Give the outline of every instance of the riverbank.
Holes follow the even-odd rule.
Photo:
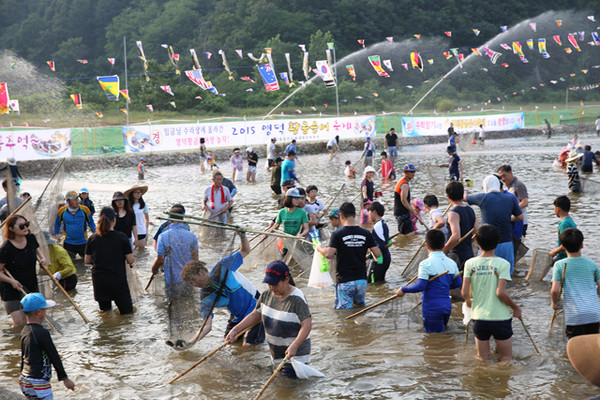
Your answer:
[[[118,154],[79,156],[65,159],[64,168],[66,172],[81,171],[88,171],[113,168],[125,168],[132,169],[137,167],[141,154],[137,153],[131,154]],[[147,153],[143,154],[147,161],[146,165],[149,169],[155,166],[186,165],[196,165],[199,161],[199,155],[197,150],[176,152]],[[40,175],[50,175],[58,160],[32,160],[30,161],[20,161],[18,165],[21,174]],[[544,136],[544,132],[539,129],[522,129],[514,131],[508,131],[486,132],[486,139],[498,139],[522,137]],[[408,146],[428,144],[443,143],[447,141],[447,136],[440,136],[399,137],[400,146]],[[592,124],[557,125],[553,127],[553,134],[571,134],[589,132],[593,132],[594,128]],[[327,153],[326,142],[303,142],[298,144],[299,154],[312,154]],[[210,149],[215,157],[217,165],[228,164],[232,153],[232,147]],[[364,139],[355,139],[351,140],[344,140],[340,145],[341,151],[350,151],[361,150],[364,145]],[[259,155],[259,159],[264,159],[266,155],[266,146],[254,147],[254,151]],[[376,148],[383,149],[383,135],[379,134],[375,140]],[[277,153],[282,154],[287,143],[277,143]],[[462,140],[471,140],[473,134],[460,134]]]

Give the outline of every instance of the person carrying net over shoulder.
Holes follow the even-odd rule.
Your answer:
[[[203,318],[206,322],[196,333],[189,343],[185,342],[176,344],[176,348],[188,348],[206,336],[212,329],[213,313],[214,307],[226,307],[231,314],[225,332],[225,336],[241,321],[255,309],[257,300],[261,294],[248,279],[237,270],[243,264],[243,260],[250,252],[250,246],[244,230],[240,230],[241,245],[240,250],[220,260],[209,270],[205,267],[205,263],[201,261],[191,261],[186,264],[181,273],[181,279],[201,289],[200,293],[201,301],[200,306]],[[244,345],[250,345],[264,342],[265,336],[263,325],[259,323],[246,334],[244,340]]]

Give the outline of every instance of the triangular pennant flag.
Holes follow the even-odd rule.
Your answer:
[[[13,70],[15,69],[16,65],[16,63],[15,62],[11,62],[10,64],[10,68]]]
[[[78,109],[82,109],[82,104],[81,95],[79,94],[71,94],[70,96],[73,101],[75,105]]]
[[[120,90],[120,94],[123,95],[123,96],[126,100],[129,104],[131,102],[130,99],[128,92],[128,90]]]
[[[53,61],[48,61],[46,62],[52,71],[55,72],[55,62]]]
[[[539,38],[538,41],[538,45],[539,53],[543,55],[544,58],[550,58],[550,56],[547,52],[546,47],[546,39],[544,38]]]
[[[210,52],[204,52],[204,53],[208,59],[210,59],[212,55],[212,53]]]
[[[421,73],[423,70],[423,64],[422,59],[419,53],[420,52],[411,52],[410,54],[411,64],[414,70],[415,67],[419,69],[420,69]]]
[[[408,64],[406,63],[402,63],[402,65],[407,71],[408,69]]]
[[[579,47],[575,38],[571,33],[569,36],[568,34],[568,40],[573,47],[573,48],[579,52],[581,52],[581,50]]]
[[[479,56],[482,56],[482,54],[478,48],[472,48],[472,50],[471,48],[472,52]]]
[[[147,109],[151,112],[153,112],[153,106],[151,104],[147,104],[149,105],[146,105]]]
[[[171,89],[170,85],[163,85],[159,87],[161,88],[161,89],[172,96],[174,96],[174,94],[172,90]]]
[[[306,49],[305,44],[300,44],[298,45],[302,52],[306,52]]]
[[[554,36],[553,37],[553,38],[558,45],[561,46],[562,46],[562,41],[561,43],[560,35],[556,35]]]
[[[529,24],[531,28],[535,33],[536,31],[536,24],[537,23],[533,22]]]
[[[115,63],[115,58],[107,58],[108,62],[112,65],[116,64]]]
[[[243,51],[240,49],[236,49],[235,51],[241,59],[242,57],[243,59]]]
[[[534,50],[534,44],[533,39],[528,39],[527,42],[527,44],[530,50]]]
[[[589,70],[585,69],[581,70],[584,74],[587,74]]]
[[[507,50],[511,50],[511,48],[508,44],[504,43],[501,43],[500,45],[503,49]]]
[[[112,76],[98,76],[97,79],[109,100],[118,100],[119,94],[119,77],[116,75]]]
[[[88,64],[88,60],[86,59],[77,59],[76,61],[82,64]]]
[[[595,17],[593,16],[587,16],[587,20],[588,19],[593,22],[595,22]]]
[[[449,51],[444,51],[443,54],[446,59],[448,59],[452,58],[452,53]]]
[[[245,76],[247,77],[241,77],[240,79],[245,81],[254,83],[255,81],[249,77]]]
[[[356,73],[353,65],[351,63],[350,65],[346,65],[346,68],[353,81],[357,80],[356,79]]]
[[[502,32],[507,32],[507,27],[506,25],[504,26],[500,26],[500,29],[501,27]]]
[[[476,29],[472,29],[472,30],[476,37],[477,36],[480,34],[480,30]]]
[[[286,85],[290,86],[290,81],[287,72],[281,72],[283,73],[279,73],[279,74],[281,78],[286,84]]]
[[[169,102],[169,104],[174,108],[176,108],[176,103],[173,101]]]
[[[418,39],[420,39],[421,35],[422,34],[414,34],[413,36]]]
[[[393,42],[393,37],[389,36],[391,37],[386,37],[386,40],[389,42]]]
[[[577,32],[579,33],[579,39],[580,41],[584,41],[585,31],[581,31]]]
[[[506,63],[502,63],[501,65],[506,68],[510,67],[508,66],[510,65]]]
[[[389,78],[389,74],[381,67],[380,55],[372,55],[374,56],[369,56],[368,59],[371,64],[379,76],[385,77]]]
[[[360,45],[364,48],[365,48],[365,40],[363,39],[359,39],[357,40]]]
[[[391,60],[387,59],[389,60],[383,60],[383,63],[386,68],[391,71],[393,71],[393,69],[392,65]]]
[[[434,59],[428,59],[428,62],[430,65],[434,63]]]
[[[121,108],[120,111],[121,111],[127,115],[128,115],[128,112],[126,108]]]
[[[572,49],[567,47],[567,48],[564,49],[567,54],[571,54],[572,53]]]
[[[453,36],[452,35],[452,32],[450,31],[445,31],[444,34],[449,37]]]
[[[593,40],[593,41],[596,46],[600,46],[600,37],[597,32],[591,32],[591,33]]]
[[[555,21],[557,22],[556,23],[559,27],[562,26],[562,21],[563,20],[559,19]]]
[[[100,112],[96,112],[96,114],[99,118],[103,118],[103,114]]]

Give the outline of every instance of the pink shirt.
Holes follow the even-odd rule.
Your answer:
[[[383,178],[387,178],[390,172],[393,171],[395,172],[395,169],[391,160],[387,159],[386,160],[381,162],[382,179]]]

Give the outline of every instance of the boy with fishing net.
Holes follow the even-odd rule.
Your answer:
[[[560,298],[562,292],[563,304],[565,315],[565,332],[568,339],[581,335],[599,333],[600,325],[600,304],[599,300],[600,282],[600,270],[595,262],[581,256],[584,238],[582,232],[575,228],[568,228],[561,233],[560,239],[568,257],[554,263],[551,292],[552,300],[552,307],[556,312],[560,307]]]
[[[238,231],[242,243],[238,251],[222,259],[208,271],[204,262],[195,260],[187,263],[181,272],[181,278],[186,282],[201,289],[200,293],[201,299],[200,308],[204,321],[201,327],[189,342],[181,342],[176,344],[176,348],[185,348],[189,347],[206,336],[212,329],[213,313],[214,307],[227,307],[231,314],[225,333],[225,336],[250,313],[254,310],[260,293],[248,279],[237,270],[243,264],[243,260],[250,252],[249,242],[244,231]],[[262,324],[258,324],[247,333],[244,340],[244,345],[258,344],[264,341],[265,336]]]
[[[423,323],[426,332],[431,333],[442,332],[446,329],[452,308],[450,296],[450,290],[462,286],[462,281],[456,263],[445,255],[442,251],[446,237],[442,231],[436,229],[432,229],[425,234],[426,246],[429,256],[426,260],[422,261],[419,266],[417,283],[399,288],[397,292],[397,297],[403,297],[405,293],[411,293],[422,292],[422,303]]]
[[[502,258],[495,256],[495,250],[501,236],[494,226],[485,224],[480,227],[476,235],[476,240],[481,252],[480,256],[469,259],[464,266],[464,278],[462,288],[462,295],[465,299],[467,307],[472,307],[473,330],[475,337],[478,357],[485,359],[490,356],[490,337],[493,336],[496,342],[498,356],[501,361],[507,361],[512,359],[512,317],[521,319],[521,309],[511,298],[506,289],[506,282],[511,280],[510,269],[510,263]]]
[[[263,282],[268,284],[269,289],[263,292],[257,302],[255,310],[247,316],[227,334],[226,341],[233,342],[236,336],[245,329],[262,321],[265,327],[273,364],[277,365],[285,359],[294,358],[303,363],[308,363],[311,349],[310,333],[312,326],[312,320],[307,301],[302,291],[296,287],[287,265],[282,261],[274,261],[267,266]],[[285,376],[296,377],[294,369],[291,364],[286,364],[281,371]]]

